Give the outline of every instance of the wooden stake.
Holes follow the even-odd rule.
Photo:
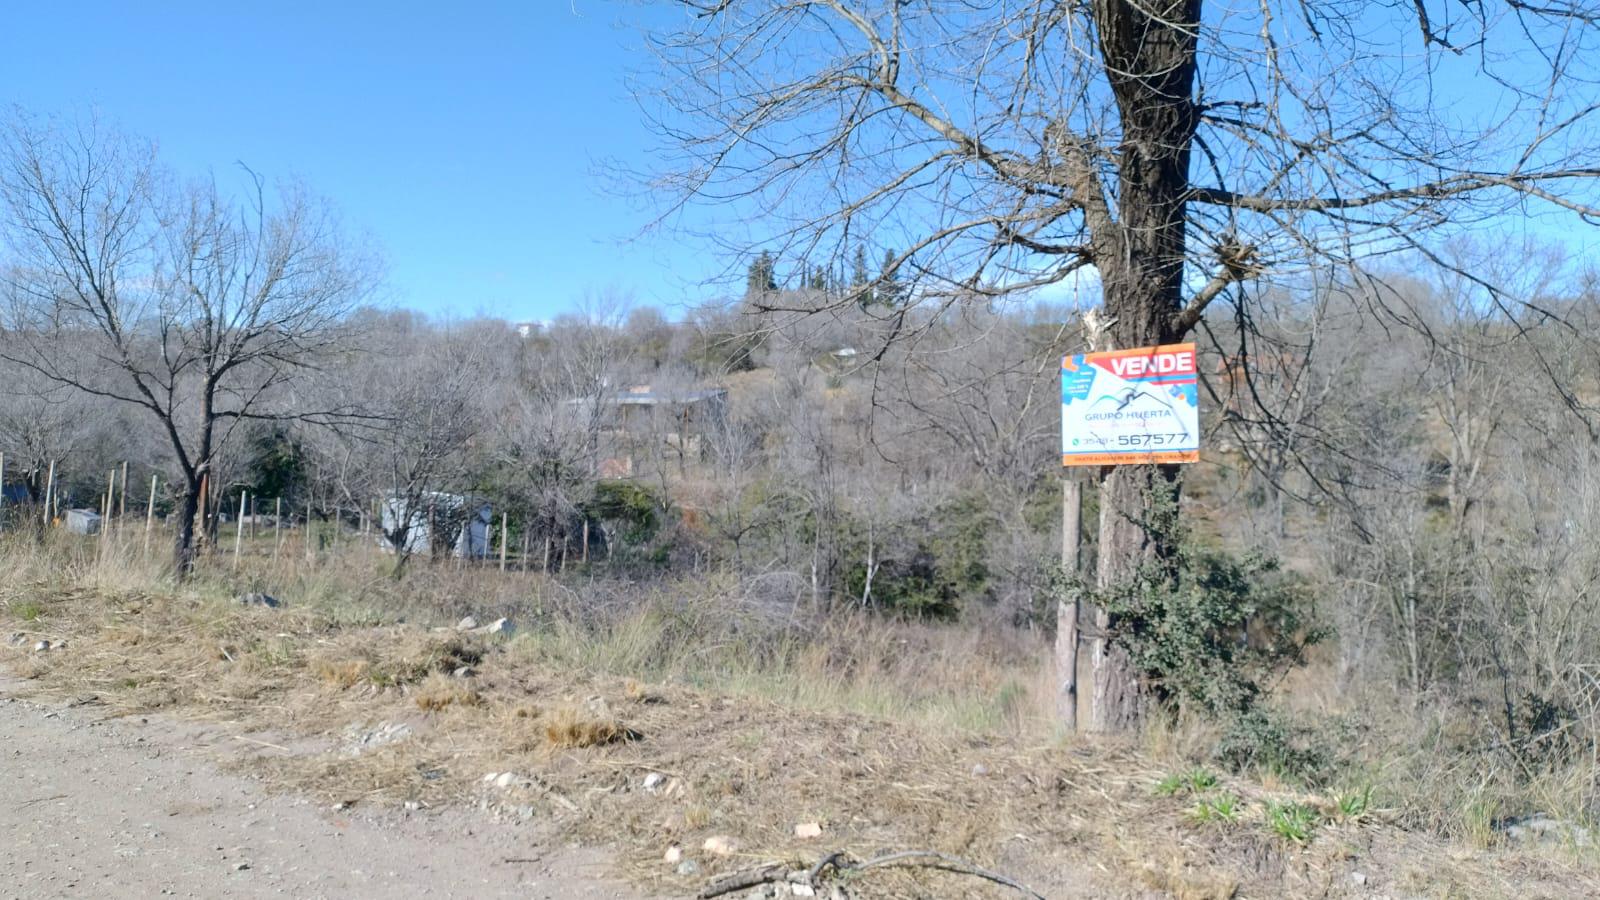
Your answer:
[[[235,552],[232,568],[237,571],[242,553],[242,541],[244,529],[244,519],[246,508],[248,492],[241,491],[238,516],[236,520]]]
[[[314,563],[315,559],[311,533],[312,527],[312,501],[308,495],[306,507],[305,526],[305,549],[307,561]]]
[[[274,561],[276,563],[281,545],[281,531],[282,499],[280,497],[275,499],[274,536]]]
[[[120,502],[118,516],[119,521],[125,520],[126,512],[128,483],[128,462],[124,461],[121,468],[121,475],[122,493],[120,498]]]
[[[1071,598],[1058,597],[1056,653],[1057,680],[1060,686],[1057,699],[1058,713],[1067,731],[1078,731],[1078,675],[1080,602],[1077,589],[1073,589]],[[1077,576],[1081,563],[1080,556],[1082,513],[1082,481],[1070,475],[1063,479],[1061,567],[1068,577]]]
[[[585,517],[582,524],[582,562],[586,565],[589,561],[589,552],[590,530],[589,520]]]
[[[148,557],[150,539],[153,523],[154,499],[157,487],[158,476],[153,474],[147,503],[147,513],[145,525],[143,553]]]
[[[117,469],[113,466],[108,476],[108,489],[104,500],[103,513],[100,525],[100,537],[103,545],[110,529],[111,517],[114,510],[113,502],[116,495],[116,483]]]
[[[506,570],[507,562],[508,518],[507,512],[503,510],[502,515],[502,524],[500,540],[499,555],[499,568],[502,573]]]
[[[208,521],[209,485],[209,472],[204,472],[201,479],[196,514],[198,521],[193,523],[196,531],[196,539],[202,547],[208,547],[209,543],[206,526]]]
[[[49,465],[43,512],[44,522],[47,527],[53,522],[52,507],[55,477],[55,462],[53,459]]]
[[[3,528],[4,517],[4,483],[5,461],[4,452],[0,452],[0,528]]]

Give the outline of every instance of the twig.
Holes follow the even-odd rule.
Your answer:
[[[1037,900],[1046,900],[1043,895],[1004,875],[981,868],[958,858],[934,851],[906,851],[873,858],[854,867],[859,870],[887,866],[917,866],[934,868],[985,879],[1009,888]]]
[[[841,874],[888,867],[923,867],[979,878],[1011,889],[1033,900],[1045,900],[1043,895],[1004,875],[982,868],[964,860],[937,851],[914,850],[892,853],[857,863],[841,850],[829,853],[808,869],[790,869],[783,864],[771,863],[723,877],[709,883],[696,897],[707,900],[759,885],[783,882],[806,885],[816,890],[821,874],[830,866]]]
[[[756,869],[733,873],[716,880],[707,885],[697,896],[703,900],[716,897],[764,884],[789,881],[790,869],[782,864],[768,864]]]
[[[22,809],[35,804],[47,802],[60,799],[65,799],[69,795],[61,794],[51,796],[36,798],[25,801],[17,805],[16,809]]]

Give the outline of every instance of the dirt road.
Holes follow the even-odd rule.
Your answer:
[[[27,683],[0,678],[0,898],[95,897],[496,898],[635,898],[641,895],[603,876],[604,857],[539,841],[529,833],[480,821],[469,811],[422,811],[414,815],[321,810],[302,799],[268,795],[258,783],[220,772],[218,755],[239,751],[228,734],[159,719],[108,719],[96,705],[27,698]]]

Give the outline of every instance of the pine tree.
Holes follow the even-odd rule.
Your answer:
[[[856,291],[855,300],[863,309],[871,306],[874,301],[874,293],[870,285],[870,279],[867,268],[865,248],[863,244],[858,243],[855,251],[854,262],[854,270],[851,282],[851,289]]]
[[[896,306],[900,302],[903,292],[903,287],[898,281],[896,266],[896,254],[892,250],[885,248],[876,289],[876,301],[890,307]]]
[[[747,275],[747,283],[746,298],[753,298],[776,291],[777,287],[775,276],[775,261],[769,251],[763,250],[759,256],[750,264]]]

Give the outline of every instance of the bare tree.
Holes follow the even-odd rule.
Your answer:
[[[909,301],[947,305],[1059,283],[1093,269],[1105,310],[1100,350],[1173,342],[1189,336],[1220,297],[1248,317],[1252,279],[1295,274],[1320,263],[1353,266],[1373,255],[1407,248],[1437,259],[1429,237],[1530,206],[1594,217],[1593,54],[1600,8],[1579,2],[1353,4],[1325,1],[1206,7],[1198,0],[1047,2],[1040,0],[883,0],[681,0],[681,24],[654,36],[663,75],[654,123],[672,151],[652,185],[669,189],[675,203],[726,203],[788,258],[840,257],[863,233],[900,247],[887,271],[916,280]],[[1174,467],[1124,466],[1102,474],[1097,582],[1107,588],[1172,555],[1168,538],[1150,525],[1153,495],[1177,491]],[[1137,722],[1143,705],[1139,675],[1115,643],[1097,654],[1091,728],[1116,731]],[[757,302],[805,313],[826,307],[779,297]],[[903,309],[883,314],[888,337],[904,333]]]
[[[509,495],[527,512],[526,532],[541,543],[546,565],[557,542],[566,540],[588,489],[600,475],[600,460],[609,446],[609,431],[615,426],[616,408],[611,404],[631,357],[627,344],[616,327],[622,303],[616,298],[590,300],[582,313],[555,321],[546,335],[521,347],[518,371],[503,383],[496,406],[503,412],[494,423],[498,462],[507,473],[502,481]]]
[[[327,415],[287,401],[309,366],[347,343],[346,315],[372,286],[371,266],[342,239],[336,220],[324,205],[297,186],[270,193],[262,179],[250,172],[242,201],[227,196],[213,179],[176,187],[148,145],[96,124],[41,124],[18,113],[0,131],[0,221],[10,262],[3,321],[5,361],[63,386],[145,410],[158,422],[168,441],[181,497],[173,560],[180,577],[194,567],[196,517],[204,502],[203,489],[228,436],[242,421]]]
[[[492,419],[488,402],[499,373],[509,364],[506,354],[515,335],[509,328],[445,326],[436,328],[404,314],[368,321],[373,330],[363,353],[329,375],[320,388],[330,394],[319,405],[364,410],[365,420],[349,428],[317,429],[309,435],[308,446],[325,482],[348,504],[363,509],[376,498],[388,506],[388,514],[379,523],[385,545],[395,555],[394,578],[400,578],[419,544],[418,532],[426,529],[430,552],[449,552],[459,531],[460,504],[446,498],[466,493],[483,460],[479,441]]]

